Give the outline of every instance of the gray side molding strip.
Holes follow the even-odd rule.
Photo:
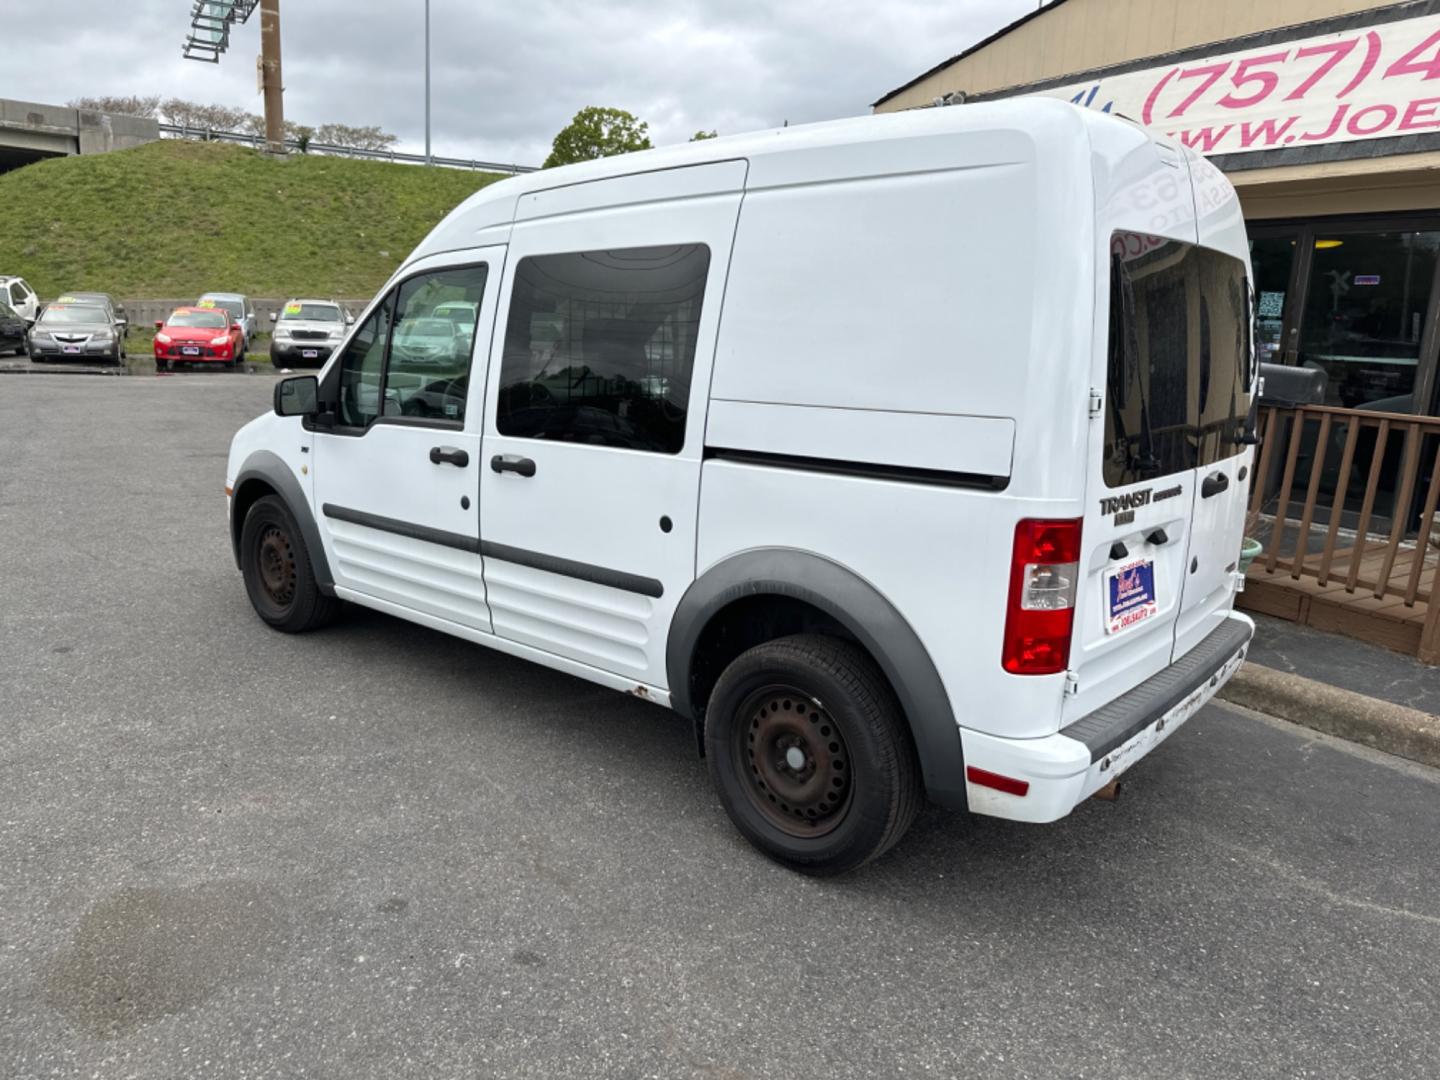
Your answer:
[[[247,458],[233,484],[234,494],[238,495],[248,481],[257,480],[262,481],[282,497],[299,526],[319,588],[325,595],[334,596],[334,580],[329,566],[321,536],[305,495],[289,466],[273,452],[262,450],[254,452]],[[232,547],[238,568],[240,564],[239,540],[243,521],[231,520]]]
[[[480,553],[486,558],[502,561],[654,598],[662,598],[664,591],[663,583],[656,579],[489,541],[482,541],[479,546]]]
[[[478,538],[467,536],[396,519],[326,503],[321,506],[323,516],[437,545],[477,554],[481,548]]]
[[[684,594],[673,616],[667,644],[666,666],[673,709],[699,722],[691,694],[691,659],[705,626],[728,604],[743,598],[769,594],[802,600],[821,610],[843,625],[874,657],[895,690],[906,715],[922,769],[927,795],[933,802],[954,808],[967,807],[961,740],[950,701],[936,669],[917,635],[892,604],[866,581],[840,565],[816,555],[792,549],[757,549],[733,556],[706,571]]]

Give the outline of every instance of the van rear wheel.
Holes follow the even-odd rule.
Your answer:
[[[797,635],[762,644],[743,653],[721,674],[706,710],[705,743],[710,772],[723,806],[740,832],[766,855],[800,872],[820,876],[844,873],[877,857],[896,843],[914,820],[922,800],[918,763],[898,701],[869,656],[855,644],[821,635]]]
[[[268,495],[257,500],[249,509],[242,527],[241,544],[241,567],[248,595],[257,614],[270,626],[287,633],[299,633],[320,627],[332,620],[339,607],[339,600],[321,593],[302,535],[292,514],[278,496]]]

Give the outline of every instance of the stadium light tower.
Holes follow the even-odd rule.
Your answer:
[[[425,0],[424,9],[425,55],[425,157],[427,167],[433,163],[431,148],[431,53],[430,30],[430,0]]]
[[[190,32],[185,39],[183,55],[187,59],[218,64],[220,57],[228,50],[231,26],[247,23],[257,7],[261,10],[261,54],[256,67],[264,100],[267,151],[276,154],[284,154],[283,85],[281,71],[279,0],[193,0]]]

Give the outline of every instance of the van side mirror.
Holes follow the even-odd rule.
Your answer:
[[[274,412],[281,416],[314,416],[318,411],[318,381],[314,375],[286,378],[275,384],[273,404]]]
[[[345,318],[345,325],[353,325],[356,321],[354,315],[346,311]]]
[[[231,323],[231,329],[234,330],[243,332],[243,326],[239,321]]]
[[[164,320],[155,320],[154,326],[157,331],[161,329],[164,325]]]

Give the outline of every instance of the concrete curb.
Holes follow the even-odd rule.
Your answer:
[[[1384,752],[1440,769],[1440,717],[1252,663],[1246,663],[1218,694],[1224,700]]]

